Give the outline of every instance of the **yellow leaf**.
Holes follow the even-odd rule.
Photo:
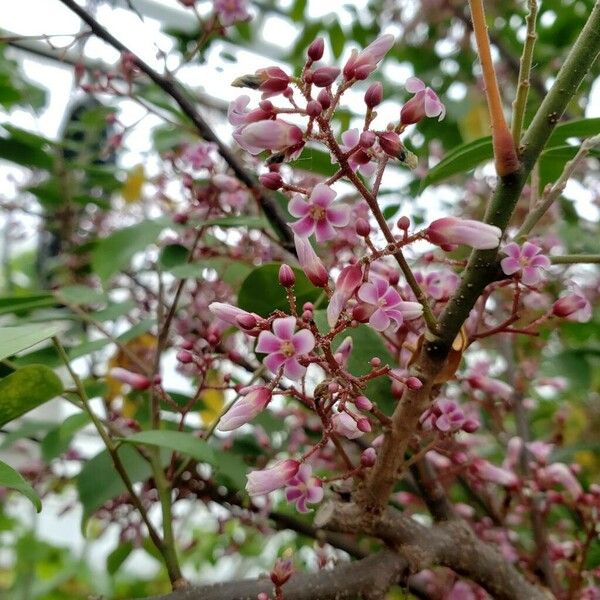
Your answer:
[[[474,94],[470,94],[466,100],[471,107],[468,111],[457,123],[464,142],[469,142],[485,136],[490,135],[489,116],[487,108],[485,103],[480,96],[476,98]]]
[[[135,203],[140,201],[143,186],[146,180],[145,172],[143,165],[138,165],[131,169],[121,190],[121,194],[126,203]]]
[[[211,424],[219,417],[225,402],[225,396],[223,390],[211,389],[206,389],[201,393],[200,397],[205,407],[199,411],[199,413],[204,425],[208,427]],[[222,384],[222,379],[217,371],[212,370],[208,372],[206,382],[210,385],[218,385]]]

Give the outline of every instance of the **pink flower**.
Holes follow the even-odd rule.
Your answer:
[[[361,134],[357,128],[345,131],[341,136],[342,142],[340,145],[342,152],[346,153],[354,148],[358,148],[348,158],[348,164],[353,171],[358,171],[366,177],[372,176],[376,169],[376,164],[372,161],[370,156],[359,146]],[[332,157],[332,163],[335,164],[338,162],[336,158]]]
[[[573,285],[573,293],[568,294],[558,299],[554,304],[552,308],[552,312],[555,316],[579,322],[586,322],[590,320],[592,316],[592,308],[590,303],[577,285]]]
[[[342,412],[340,413],[335,413],[331,420],[334,432],[349,439],[355,439],[363,435],[364,432],[359,429],[355,420],[346,412]]]
[[[261,412],[267,405],[271,399],[272,395],[271,390],[264,386],[253,386],[246,390],[244,395],[238,400],[235,403],[227,413],[221,417],[219,424],[217,428],[221,431],[231,431],[236,429],[249,422]]]
[[[360,80],[364,80],[375,70],[377,65],[392,47],[395,42],[395,37],[390,34],[386,34],[379,37],[359,53],[354,49],[343,69],[344,76],[346,80],[350,80],[354,78]]]
[[[330,299],[327,310],[327,319],[330,327],[334,327],[339,317],[347,302],[354,293],[362,281],[362,270],[360,266],[356,264],[344,267],[337,278],[335,291]]]
[[[319,503],[323,498],[324,493],[321,482],[318,478],[312,477],[312,468],[308,465],[302,464],[293,478],[289,480],[288,485],[285,491],[286,498],[288,502],[295,502],[297,511],[303,513],[310,512],[307,507],[307,503]]]
[[[259,334],[256,351],[260,353],[268,353],[263,362],[275,374],[279,368],[283,366],[285,376],[294,380],[300,379],[307,369],[299,363],[297,357],[308,354],[315,347],[315,340],[313,334],[306,328],[294,333],[296,322],[295,317],[276,318],[273,322],[273,333],[269,331],[263,331]]]
[[[191,165],[194,170],[199,170],[203,168],[209,169],[214,166],[214,161],[211,154],[216,148],[216,144],[209,142],[205,142],[188,147],[185,152],[183,157]]]
[[[500,380],[476,373],[468,376],[466,380],[472,388],[482,390],[482,391],[491,395],[496,396],[505,400],[509,400],[513,393],[513,388],[508,384]]]
[[[250,18],[248,11],[248,4],[247,0],[213,0],[214,11],[219,17],[221,24],[225,26],[231,25],[236,22],[244,21]]]
[[[129,385],[132,389],[142,391],[147,389],[152,385],[152,381],[144,375],[130,371],[120,367],[116,367],[109,370],[109,376],[117,380]]]
[[[435,300],[440,301],[447,301],[456,290],[460,281],[460,277],[452,271],[445,270],[430,273],[425,277],[424,288],[428,295]]]
[[[425,429],[430,430],[436,428],[443,433],[454,432],[460,430],[466,422],[465,414],[457,403],[451,400],[441,399],[434,403],[432,407],[424,412],[420,419],[420,421]]]
[[[537,471],[537,476],[547,486],[559,484],[563,486],[571,496],[573,500],[577,500],[583,493],[583,488],[573,473],[565,463],[554,463]]]
[[[480,479],[506,487],[513,487],[517,486],[519,481],[517,476],[510,470],[498,467],[483,459],[475,459],[471,465],[471,472]]]
[[[271,67],[263,68],[256,71],[256,76],[261,82],[258,89],[263,92],[262,97],[264,99],[281,93],[286,90],[290,81],[290,77],[280,68],[272,65]]]
[[[525,242],[522,247],[513,242],[506,245],[501,251],[508,256],[501,260],[501,266],[504,273],[509,276],[520,272],[521,281],[526,285],[534,285],[542,280],[540,269],[549,267],[551,263],[549,259],[543,255],[539,255],[541,248],[533,243]]]
[[[302,143],[303,134],[300,128],[283,120],[277,119],[275,120],[265,120],[247,124],[233,133],[234,138],[242,148],[251,154],[256,155],[265,150],[282,151]]]
[[[499,228],[479,221],[449,217],[434,220],[429,226],[426,232],[427,238],[431,243],[442,246],[449,245],[467,245],[477,249],[491,249],[495,248],[499,245],[502,232]]]
[[[451,590],[445,595],[444,594],[443,600],[478,600],[479,596],[475,593],[473,589],[468,583],[458,580],[460,581],[455,582]]]
[[[246,108],[250,102],[250,97],[246,95],[242,95],[230,103],[228,110],[228,119],[231,124],[237,127],[251,123],[269,119],[273,116],[273,106],[269,101],[260,103],[259,108],[250,111]]]
[[[295,196],[289,204],[288,208],[290,213],[295,217],[301,218],[290,226],[296,235],[306,238],[315,232],[317,242],[324,242],[335,237],[334,227],[343,227],[348,224],[350,217],[350,207],[342,205],[330,207],[337,193],[328,186],[320,182],[313,189],[308,201],[303,200],[300,196]]]
[[[300,265],[306,275],[313,285],[319,287],[323,287],[327,285],[329,279],[329,275],[327,270],[315,252],[308,238],[294,235],[294,239],[296,251]]]
[[[422,313],[422,305],[416,302],[404,302],[396,289],[390,286],[388,281],[380,277],[374,277],[368,282],[363,284],[358,291],[358,295],[359,299],[366,303],[375,307],[374,311],[369,318],[369,322],[372,327],[378,331],[385,331],[390,325],[393,320],[395,324],[395,330],[399,328],[405,320],[412,320],[420,317]]]
[[[264,495],[282,487],[287,484],[289,480],[293,478],[299,470],[300,464],[297,460],[287,459],[276,462],[272,467],[266,469],[253,471],[248,474],[247,479],[246,490],[250,496]]]
[[[434,91],[428,87],[419,79],[415,77],[410,77],[407,81],[405,86],[408,92],[416,94],[401,108],[401,123],[405,125],[417,123],[425,117],[439,117],[438,122],[444,118],[446,110],[444,105]]]

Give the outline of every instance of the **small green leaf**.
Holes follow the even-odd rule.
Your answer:
[[[41,365],[28,365],[17,370],[0,380],[0,427],[29,411],[61,394],[63,390],[63,386],[59,377],[48,367]]]
[[[41,446],[42,456],[44,461],[48,462],[64,453],[68,448],[71,443],[74,436],[79,430],[89,423],[90,419],[87,413],[79,412],[68,417],[58,426],[49,431],[42,441]]]
[[[92,267],[102,280],[106,281],[113,275],[127,266],[135,254],[144,250],[148,246],[156,241],[159,235],[166,225],[160,221],[149,220],[138,224],[120,229],[103,239],[96,245],[92,253]]]
[[[129,541],[119,544],[107,557],[106,564],[107,572],[111,575],[115,574],[134,549],[133,543]]]
[[[346,37],[337,19],[334,19],[332,23],[328,29],[328,33],[330,42],[334,56],[336,59],[340,58],[345,46]]]
[[[161,249],[159,257],[159,263],[164,269],[168,270],[172,268],[186,263],[189,255],[189,251],[185,246],[178,244],[169,244]]]
[[[202,225],[209,226],[218,226],[226,228],[244,226],[249,228],[260,229],[270,228],[270,226],[267,220],[263,217],[255,216],[242,215],[240,216],[235,216],[218,218],[207,221]]]
[[[40,498],[33,489],[18,472],[4,462],[0,461],[0,485],[18,491],[29,499],[35,507],[38,513],[42,510],[42,504]]]
[[[65,286],[56,291],[56,295],[68,303],[77,305],[82,304],[92,304],[106,301],[107,297],[104,292],[96,290],[90,286],[80,285],[75,285],[71,286]]]
[[[152,430],[148,431],[143,431],[119,440],[126,443],[156,446],[188,455],[199,461],[214,464],[215,460],[213,449],[209,446],[207,442],[189,433],[177,431],[159,430]]]
[[[270,263],[256,268],[244,280],[238,295],[238,306],[243,309],[266,317],[276,309],[289,312],[289,305],[285,290],[279,283],[278,276],[280,264]],[[302,307],[305,302],[315,302],[321,294],[321,290],[312,285],[303,272],[299,269],[293,269],[296,277],[295,293],[298,307]]]
[[[322,175],[329,177],[338,171],[338,165],[331,162],[331,157],[329,154],[311,147],[305,147],[301,155],[296,159],[289,162],[290,166],[295,170],[299,169],[305,171]]]
[[[1,360],[41,342],[58,334],[62,329],[61,325],[54,323],[48,324],[30,324],[26,325],[0,328],[0,360]]]

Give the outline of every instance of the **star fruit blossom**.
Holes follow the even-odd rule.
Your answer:
[[[250,472],[247,477],[246,491],[251,496],[265,495],[282,487],[288,483],[298,472],[300,465],[298,461],[291,459],[286,459],[277,462],[269,468]]]
[[[501,262],[501,266],[504,273],[508,276],[520,273],[522,283],[526,285],[534,285],[538,283],[542,280],[542,274],[539,270],[549,267],[551,263],[548,257],[540,254],[542,248],[530,242],[526,242],[521,246],[513,242],[508,244],[503,248],[502,252],[507,255]]]
[[[217,427],[221,431],[231,431],[236,429],[249,422],[261,412],[271,400],[272,394],[270,389],[264,386],[252,386],[244,391],[244,395],[234,403],[234,404],[221,418]]]
[[[320,502],[323,498],[324,493],[321,482],[318,478],[312,477],[312,468],[308,465],[302,464],[293,478],[289,480],[285,491],[286,499],[290,502],[295,502],[296,510],[302,514],[311,511],[307,506],[307,503],[315,504]]]
[[[348,157],[347,161],[350,168],[354,171],[358,171],[366,177],[370,177],[375,173],[377,166],[374,161],[368,160],[368,156],[363,150],[359,149]],[[358,128],[354,128],[346,131],[341,135],[342,144],[340,144],[340,149],[343,153],[347,153],[359,144],[361,135]],[[336,157],[332,156],[331,161],[335,165],[338,161]],[[364,157],[364,161],[360,159]]]
[[[377,38],[364,49],[360,52],[353,50],[343,69],[344,78],[347,80],[355,79],[362,80],[366,79],[376,68],[378,64],[392,47],[395,42],[395,37],[390,34],[386,34]]]
[[[225,26],[231,25],[234,23],[247,20],[250,16],[248,12],[248,0],[213,0],[213,5],[215,12],[219,17],[221,24]]]
[[[273,331],[262,331],[259,335],[255,352],[268,353],[263,362],[275,374],[281,366],[285,376],[294,380],[299,380],[307,369],[298,362],[298,357],[309,353],[315,347],[315,340],[313,334],[307,329],[302,329],[294,333],[296,322],[295,316],[275,319],[273,323]]]
[[[309,237],[314,232],[318,243],[333,239],[335,235],[335,227],[343,227],[348,224],[350,217],[350,207],[343,205],[331,207],[337,193],[324,183],[319,183],[313,189],[307,202],[297,195],[289,203],[288,209],[292,216],[301,218],[290,226],[296,235],[303,237]]]
[[[370,325],[378,331],[385,331],[393,321],[395,331],[399,328],[405,320],[412,320],[422,316],[422,307],[420,303],[403,301],[398,291],[390,285],[388,281],[380,277],[372,277],[371,281],[365,283],[358,289],[358,298],[367,304],[376,308],[369,318]]]
[[[406,81],[405,88],[411,93],[416,94],[401,108],[401,122],[405,125],[416,123],[426,117],[432,118],[439,116],[439,122],[445,117],[446,110],[444,105],[434,91],[428,87],[419,79],[415,77],[411,77]]]

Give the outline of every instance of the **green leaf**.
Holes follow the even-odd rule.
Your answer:
[[[300,21],[303,17],[306,9],[307,4],[307,0],[295,0],[292,7],[290,11],[290,16],[292,20],[296,22]]]
[[[90,419],[87,413],[81,412],[69,416],[58,426],[49,431],[42,441],[41,446],[41,450],[44,461],[48,462],[64,453],[68,448],[71,443],[74,436],[79,430],[89,423]]]
[[[89,518],[95,511],[108,501],[122,494],[127,492],[126,486],[116,471],[111,457],[107,450],[103,450],[85,464],[77,478],[77,487],[79,498],[83,508],[82,523],[83,530]],[[118,454],[130,480],[134,483],[148,479],[152,473],[149,463],[132,447],[127,444],[118,449]]]
[[[285,290],[279,283],[278,276],[280,264],[270,263],[256,268],[244,280],[238,295],[238,306],[244,310],[258,314],[265,317],[277,309],[289,312],[289,305]],[[314,302],[321,294],[321,290],[312,285],[303,272],[299,269],[294,269],[296,284],[294,289],[297,301],[297,306],[301,308],[305,302]]]
[[[185,246],[178,244],[169,244],[161,249],[159,257],[159,263],[164,269],[168,270],[172,268],[186,263],[189,255],[189,251]]]
[[[329,177],[335,173],[339,168],[337,164],[332,164],[330,155],[329,154],[311,147],[305,147],[301,155],[296,159],[289,162],[290,166],[296,170],[302,170],[313,173],[322,175]]]
[[[41,365],[28,365],[17,370],[0,380],[0,426],[4,425],[36,407],[61,394],[63,390],[63,386],[59,377],[48,367]]]
[[[106,301],[107,297],[104,292],[96,290],[90,286],[80,285],[75,285],[71,286],[65,286],[56,291],[56,295],[68,303],[77,305],[82,304],[92,304]]]
[[[213,448],[209,446],[207,442],[190,433],[178,431],[158,430],[141,431],[125,438],[120,438],[120,442],[127,443],[155,446],[182,453],[190,456],[199,461],[214,464],[215,458]]]
[[[106,564],[107,572],[111,575],[115,574],[134,549],[133,543],[129,541],[118,545],[107,557]]]
[[[0,315],[14,313],[24,313],[36,308],[42,308],[56,305],[56,300],[52,294],[44,293],[38,293],[36,294],[20,294],[0,297]],[[3,338],[0,335],[0,340]]]
[[[37,168],[49,170],[53,168],[54,160],[52,155],[48,148],[48,140],[12,126],[3,123],[2,128],[8,132],[8,136],[0,137],[0,158],[28,168]]]
[[[270,228],[269,222],[264,217],[256,216],[241,215],[239,216],[234,216],[218,218],[207,221],[202,225],[209,226],[218,226],[226,228],[244,226],[249,228],[260,229]]]
[[[38,513],[42,510],[42,504],[40,498],[33,489],[18,472],[4,462],[0,461],[0,485],[18,491],[29,499],[35,507]]]
[[[493,158],[493,152],[491,136],[487,136],[462,145],[450,152],[436,165],[431,169],[421,183],[420,191],[433,184],[459,173],[467,172],[482,163]],[[591,119],[582,119],[560,124],[555,128],[546,145],[545,154],[553,152],[553,148],[562,147],[559,152],[566,156],[571,152],[565,148],[565,140],[572,137],[586,137],[598,134],[600,130],[600,117]],[[556,179],[561,171],[553,175],[552,179]],[[575,148],[573,145],[566,148]]]
[[[334,19],[332,23],[328,29],[328,34],[333,53],[336,59],[340,58],[345,46],[346,37],[337,19]]]
[[[142,251],[148,246],[156,241],[159,235],[166,225],[160,221],[147,220],[141,223],[118,230],[98,242],[92,253],[92,267],[102,280],[106,281],[113,275],[127,266],[135,254]]]
[[[18,326],[0,328],[0,360],[1,360],[41,342],[58,334],[63,329],[61,325],[54,323],[48,324],[33,324]]]
[[[333,341],[334,351],[345,338],[349,336],[353,339],[353,348],[348,361],[348,369],[353,375],[358,376],[364,375],[371,371],[370,359],[374,357],[380,358],[382,365],[395,366],[394,358],[388,350],[381,336],[367,325],[362,324],[356,328],[352,328],[338,335]],[[391,395],[391,383],[388,377],[379,377],[370,381],[365,389],[365,395],[387,414],[391,414],[395,403]],[[329,331],[325,310],[315,311],[315,321],[321,332]]]

